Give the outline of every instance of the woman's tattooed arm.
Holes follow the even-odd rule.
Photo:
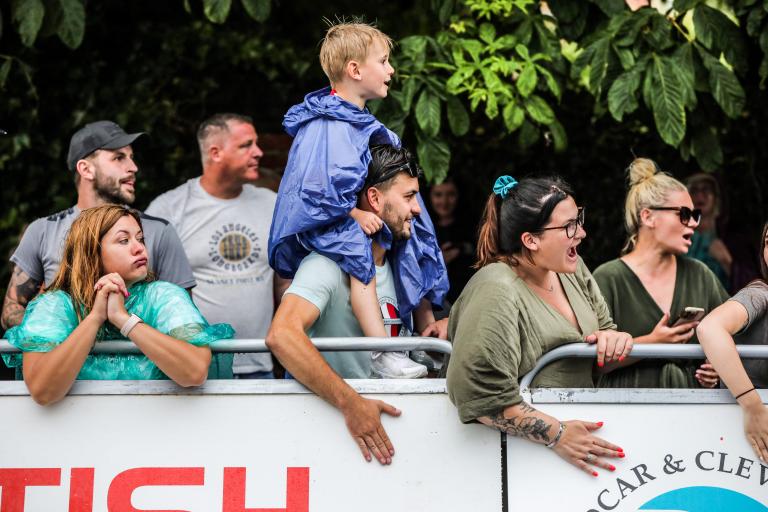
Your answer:
[[[542,413],[524,402],[507,408],[494,415],[478,418],[481,423],[495,428],[512,436],[525,438],[538,443],[547,444],[552,441],[550,433],[552,426],[558,424],[557,420]]]

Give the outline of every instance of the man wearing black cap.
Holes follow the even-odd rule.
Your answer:
[[[7,290],[2,313],[2,327],[6,329],[21,323],[27,303],[40,291],[41,286],[49,286],[57,273],[61,259],[61,251],[70,226],[82,210],[108,203],[132,204],[135,198],[135,182],[138,169],[133,159],[132,143],[145,133],[128,134],[113,121],[100,121],[88,124],[75,133],[71,140],[67,160],[68,169],[75,173],[75,182],[78,194],[78,203],[67,210],[36,220],[29,225],[11,259],[15,266]],[[195,286],[195,280],[181,243],[173,227],[166,220],[141,214],[150,267],[158,279],[171,282],[188,289]]]

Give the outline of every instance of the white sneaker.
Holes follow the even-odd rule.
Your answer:
[[[381,378],[394,379],[413,379],[425,377],[428,372],[427,367],[412,360],[408,356],[407,352],[402,351],[398,352],[372,352],[372,371]]]

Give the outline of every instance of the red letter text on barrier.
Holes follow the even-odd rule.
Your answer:
[[[287,485],[286,508],[245,508],[245,496],[246,468],[240,467],[225,467],[223,481],[223,512],[309,512],[309,467],[287,467]]]
[[[117,475],[111,483],[108,492],[107,503],[109,512],[189,512],[178,510],[147,510],[134,508],[131,503],[131,497],[134,490],[143,486],[204,485],[204,467],[194,468],[136,468],[127,470]]]
[[[25,494],[25,488],[28,486],[56,486],[60,485],[60,468],[29,468],[17,469],[0,469],[0,487],[2,487],[2,495],[0,495],[0,512],[24,512]]]
[[[94,468],[72,468],[70,475],[70,491],[68,512],[92,512],[93,508]]]

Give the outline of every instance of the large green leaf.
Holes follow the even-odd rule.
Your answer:
[[[687,11],[695,7],[704,0],[675,0],[673,6],[676,11],[681,12]]]
[[[6,58],[2,66],[0,66],[0,89],[4,89],[5,83],[6,81],[12,66],[12,58]]]
[[[412,72],[418,72],[422,70],[424,66],[426,58],[427,39],[423,36],[410,36],[403,39],[399,42],[399,47],[403,54],[412,61]]]
[[[250,17],[259,22],[263,22],[267,20],[271,11],[271,0],[241,0],[243,6]]]
[[[538,123],[545,125],[551,125],[555,120],[555,116],[553,111],[544,99],[537,95],[533,95],[525,100],[524,105],[526,111],[530,117],[532,119]]]
[[[446,24],[449,20],[454,8],[454,0],[439,0],[438,17],[441,24]]]
[[[697,48],[705,66],[709,71],[709,83],[711,90],[713,96],[724,112],[731,118],[737,118],[741,113],[744,107],[745,101],[745,94],[743,89],[733,71],[724,66],[720,61],[709,54],[705,49]]]
[[[549,136],[554,144],[554,149],[557,154],[566,150],[568,145],[568,138],[565,129],[559,121],[556,120],[548,126],[549,130],[547,140],[549,140]]]
[[[599,96],[603,80],[607,73],[609,65],[610,51],[610,39],[607,36],[594,43],[594,50],[590,64],[589,83],[590,90],[595,96]]]
[[[561,94],[562,94],[560,86],[557,81],[554,77],[547,69],[537,65],[537,70],[545,77],[545,81],[549,90],[559,101],[561,98]]]
[[[416,121],[425,134],[431,137],[436,137],[439,132],[441,123],[440,112],[440,102],[438,97],[427,88],[425,88],[420,95],[415,107],[415,111]]]
[[[205,16],[213,23],[221,24],[225,22],[229,14],[231,7],[231,0],[203,0],[204,11]]]
[[[723,13],[706,5],[702,4],[695,9],[693,18],[696,35],[696,39],[716,54],[722,52],[730,63],[739,70],[745,70],[747,65],[745,44],[737,25]]]
[[[690,111],[696,107],[697,101],[695,89],[695,74],[693,48],[692,43],[684,43],[674,52],[674,59],[678,66],[678,75],[683,86],[684,104]]]
[[[42,0],[14,0],[12,3],[12,18],[17,27],[22,43],[26,46],[31,47],[34,43],[37,37],[38,32],[42,25],[45,9]]]
[[[489,44],[493,42],[496,37],[496,30],[494,26],[490,23],[482,23],[478,31],[478,37],[484,42]]]
[[[420,165],[424,171],[426,180],[431,183],[442,181],[448,172],[450,161],[450,150],[448,145],[445,141],[433,138],[422,136],[417,132],[417,153]]]
[[[636,95],[641,83],[641,73],[636,68],[621,75],[614,81],[609,90],[608,95],[608,105],[611,115],[618,121],[622,121],[624,115],[634,112],[639,107]]]
[[[57,34],[61,41],[71,49],[76,49],[81,45],[85,32],[85,21],[86,13],[82,0],[60,0],[61,8],[61,21],[58,29]]]
[[[650,19],[650,30],[645,30],[643,36],[650,46],[657,50],[662,51],[666,50],[675,44],[672,38],[672,24],[666,17],[654,11]]]
[[[412,77],[410,77],[403,81],[401,106],[404,113],[408,114],[410,111],[414,97],[419,85],[418,80]]]
[[[630,14],[630,19],[622,25],[616,34],[613,40],[614,44],[618,46],[633,46],[640,31],[648,25],[649,21],[655,13],[655,9],[641,9],[638,11]]]
[[[684,137],[686,129],[686,117],[684,105],[683,87],[677,75],[676,66],[673,61],[654,55],[651,68],[655,89],[651,99],[655,123],[659,134],[665,142],[673,146],[677,147]]]
[[[590,0],[595,4],[609,17],[614,16],[619,14],[626,9],[624,0]]]
[[[515,102],[513,101],[506,104],[502,112],[504,123],[509,133],[511,133],[517,130],[522,125],[525,120],[525,111]]]
[[[447,97],[446,108],[447,120],[452,133],[458,137],[464,136],[468,132],[470,125],[470,121],[468,113],[460,101],[453,95]]]
[[[523,97],[527,97],[535,90],[537,83],[537,76],[535,64],[531,62],[525,63],[522,71],[516,81],[516,86],[518,90]]]

